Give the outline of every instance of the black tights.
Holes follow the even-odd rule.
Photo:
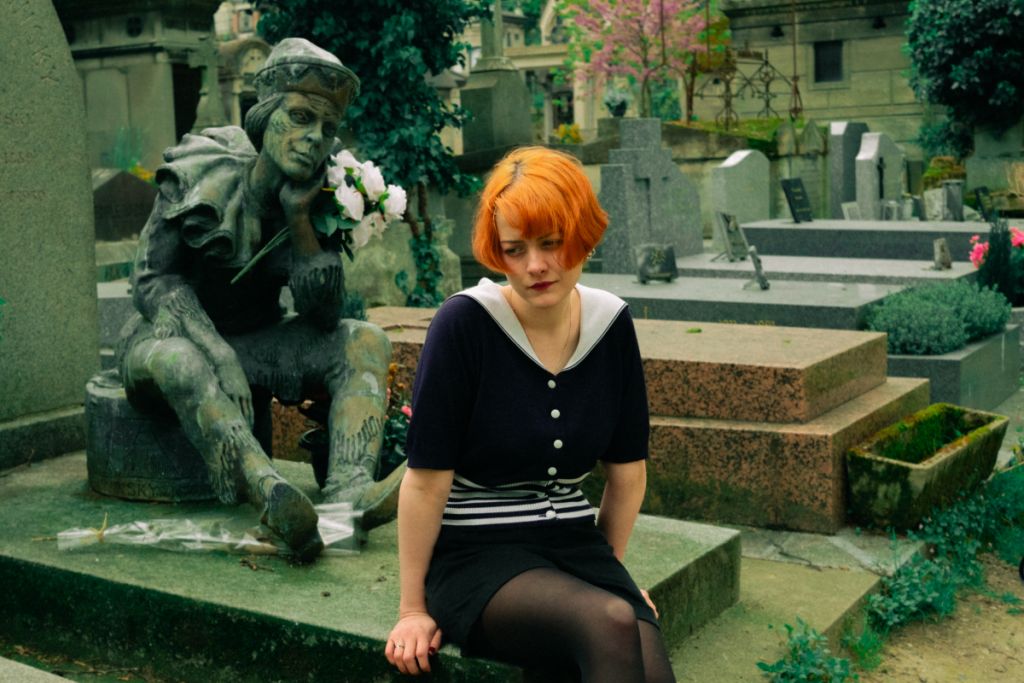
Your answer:
[[[631,605],[619,597],[567,574],[553,569],[539,568],[526,571],[506,583],[491,599],[482,613],[475,641],[489,656],[525,667],[574,672],[585,683],[674,683],[675,679],[659,629],[650,623],[638,620]]]

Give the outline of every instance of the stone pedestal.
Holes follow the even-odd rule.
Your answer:
[[[132,500],[180,502],[189,501],[212,500],[215,496],[208,480],[207,470],[201,456],[187,440],[173,414],[144,414],[137,411],[128,403],[123,386],[115,372],[106,372],[95,376],[88,382],[86,390],[87,452],[88,477],[91,488],[99,493]]]
[[[463,127],[463,146],[465,153],[526,144],[532,140],[532,126],[530,115],[532,103],[530,94],[520,74],[512,70],[499,70],[483,71],[475,70],[471,74],[466,84],[460,91],[461,104],[474,115]]]
[[[968,189],[984,186],[992,190],[1007,189],[1011,184],[1010,178],[1014,171],[1014,165],[1024,166],[1024,120],[998,136],[988,131],[978,131],[975,135],[975,148],[973,153],[965,162]],[[1024,179],[1024,172],[1020,172],[1020,177]]]

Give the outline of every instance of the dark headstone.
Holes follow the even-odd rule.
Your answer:
[[[96,240],[115,241],[137,237],[148,218],[157,194],[157,188],[132,174],[118,169],[101,168],[92,170],[92,181]]]
[[[964,221],[963,195],[964,185],[964,180],[944,180],[942,183],[943,196],[944,200],[943,220],[956,221]]]
[[[813,221],[813,214],[808,195],[800,178],[789,178],[787,179],[782,179],[781,183],[793,220],[797,223]]]

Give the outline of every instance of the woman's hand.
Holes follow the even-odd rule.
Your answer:
[[[279,192],[279,199],[288,225],[294,229],[301,227],[303,223],[308,225],[309,213],[313,203],[324,186],[325,174],[321,172],[313,175],[309,180],[301,181],[288,180],[284,183]]]
[[[230,362],[221,363],[216,366],[216,374],[222,390],[239,409],[251,430],[254,423],[254,413],[250,385],[242,367],[235,359]]]
[[[653,611],[656,618],[660,618],[659,612],[657,608],[650,597],[648,591],[644,589],[640,589],[641,594],[648,605]]]
[[[402,674],[415,675],[430,671],[429,656],[435,654],[440,647],[442,634],[433,618],[428,613],[413,613],[401,616],[389,636],[385,650],[385,656]]]

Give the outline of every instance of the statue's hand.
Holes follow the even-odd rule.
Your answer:
[[[309,223],[309,215],[312,205],[324,186],[325,178],[325,172],[316,173],[309,180],[303,181],[287,180],[279,191],[279,198],[287,223],[293,230],[311,227]]]
[[[216,369],[216,373],[222,389],[232,402],[237,406],[251,429],[254,422],[254,414],[251,390],[246,376],[241,366],[236,360],[232,359],[231,361],[218,363]]]

